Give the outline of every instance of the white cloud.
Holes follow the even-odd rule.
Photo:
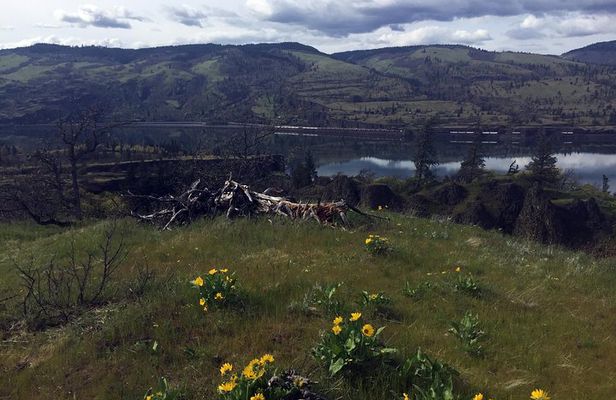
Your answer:
[[[570,17],[566,17],[557,23],[555,30],[562,35],[567,37],[580,36],[586,36],[605,33],[616,33],[616,17],[609,15],[575,15]]]
[[[533,15],[529,15],[524,19],[520,25],[521,28],[530,28],[534,29],[539,28],[544,25],[543,24],[543,20],[538,18]]]
[[[246,0],[246,7],[250,10],[259,15],[263,17],[268,17],[272,15],[273,9],[268,0]]]
[[[439,26],[426,26],[413,29],[407,31],[391,30],[379,36],[379,41],[383,43],[387,43],[391,45],[400,46],[427,44],[478,44],[492,39],[488,31],[484,29],[478,29],[474,31],[460,30],[454,30]]]

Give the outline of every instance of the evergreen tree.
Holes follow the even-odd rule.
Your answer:
[[[461,164],[460,169],[458,173],[458,179],[466,183],[470,183],[475,179],[483,174],[485,167],[485,160],[481,155],[479,151],[479,141],[475,141],[470,149],[466,158]]]
[[[546,135],[542,132],[539,138],[530,162],[525,168],[530,172],[532,178],[541,183],[555,183],[560,178],[560,172],[556,165],[557,159],[554,155],[553,145]]]
[[[415,173],[415,177],[418,185],[422,185],[426,182],[433,179],[434,175],[431,168],[434,166],[438,165],[437,157],[435,148],[434,148],[432,136],[430,131],[431,121],[428,121],[417,135],[415,142],[415,154],[413,160],[416,169]]]

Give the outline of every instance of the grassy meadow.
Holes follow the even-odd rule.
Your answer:
[[[384,212],[390,221],[356,221],[350,230],[334,229],[311,223],[294,223],[277,219],[207,220],[165,233],[129,220],[121,221],[129,254],[115,276],[113,289],[119,293],[134,292],[146,264],[154,274],[142,296],[128,296],[88,311],[65,325],[32,332],[18,321],[4,324],[0,345],[0,399],[138,399],[163,376],[189,399],[215,399],[220,365],[227,361],[242,365],[265,352],[273,354],[279,368],[295,368],[318,383],[316,390],[331,399],[402,399],[402,392],[389,391],[386,378],[376,371],[355,382],[341,377],[331,378],[311,354],[321,332],[330,330],[333,316],[303,300],[315,286],[344,282],[335,294],[345,314],[358,311],[376,327],[386,326],[382,336],[387,346],[398,348],[402,355],[412,356],[419,347],[432,357],[453,366],[461,373],[463,399],[470,399],[478,391],[495,400],[528,399],[533,388],[547,389],[552,399],[609,399],[616,389],[616,317],[616,274],[612,261],[527,242],[468,226]],[[36,265],[66,257],[73,241],[77,249],[94,249],[108,222],[95,222],[68,229],[34,227],[27,225],[0,225],[0,298],[20,291],[20,281],[14,266],[33,260]],[[235,271],[242,307],[202,310],[197,289],[190,282],[198,276],[205,276],[213,266]],[[460,320],[468,310],[477,316],[483,332],[481,356],[470,355],[449,331],[452,322]],[[382,255],[371,255],[363,244],[369,233],[387,237],[392,250]],[[392,302],[378,311],[361,307],[361,291],[385,294]],[[471,275],[482,294],[475,297],[455,288],[457,278]],[[19,303],[9,301],[0,307],[0,316],[8,321],[18,312]]]

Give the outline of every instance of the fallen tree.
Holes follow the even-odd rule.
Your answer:
[[[248,186],[229,179],[220,190],[213,191],[202,185],[200,180],[195,181],[187,190],[178,195],[153,196],[149,195],[136,195],[129,192],[125,197],[143,201],[148,204],[150,211],[145,214],[136,210],[131,211],[131,215],[139,220],[157,225],[160,229],[167,230],[175,226],[185,225],[205,216],[212,216],[224,214],[227,218],[246,217],[261,215],[277,215],[289,218],[293,220],[308,220],[313,219],[324,225],[348,225],[347,215],[350,210],[362,215],[373,217],[348,204],[343,200],[335,202],[324,202],[310,203],[294,202],[282,196],[274,196],[261,192],[252,191]]]

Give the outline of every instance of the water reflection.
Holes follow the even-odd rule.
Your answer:
[[[363,171],[370,171],[378,177],[387,176],[402,178],[408,178],[414,174],[415,166],[411,160],[397,160],[373,157],[358,157],[351,159],[323,164],[318,167],[319,176],[332,176],[339,173],[349,175],[356,175]],[[556,155],[558,167],[565,171],[572,170],[576,178],[582,183],[601,184],[603,174],[607,175],[610,180],[616,182],[616,154],[602,154],[583,152],[575,153],[560,153]],[[498,172],[506,172],[513,161],[517,162],[521,169],[531,161],[530,156],[505,156],[501,157],[485,157],[486,169]],[[459,170],[462,158],[458,160],[444,162],[435,168],[437,175],[442,176],[453,175]]]

